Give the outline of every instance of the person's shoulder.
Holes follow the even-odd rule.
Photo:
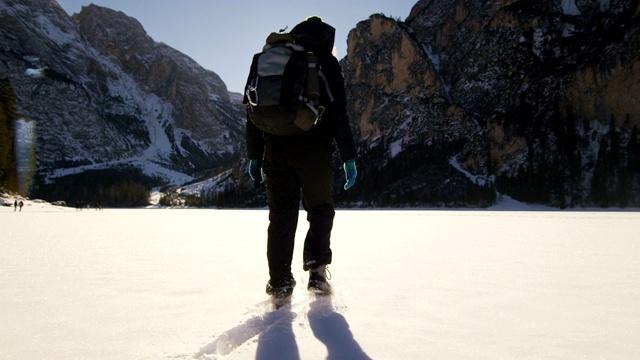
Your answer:
[[[322,66],[329,67],[338,68],[340,67],[338,59],[332,54],[330,53],[322,53],[319,55],[319,59]]]

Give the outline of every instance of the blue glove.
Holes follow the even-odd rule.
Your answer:
[[[355,160],[348,160],[343,165],[345,173],[346,180],[346,184],[344,185],[344,189],[347,190],[351,188],[355,183],[357,175],[357,171],[356,167]]]
[[[264,173],[262,167],[262,162],[261,160],[257,160],[251,159],[249,162],[249,167],[248,171],[251,178],[254,182],[254,185],[257,187],[262,183],[264,182]]]

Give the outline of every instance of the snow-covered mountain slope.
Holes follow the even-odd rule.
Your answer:
[[[404,22],[376,14],[351,30],[347,57],[341,61],[347,87],[350,115],[359,150],[357,183],[348,193],[341,190],[342,177],[341,164],[336,163],[335,200],[339,205],[382,207],[421,206],[488,207],[497,201],[496,193],[522,201],[560,207],[640,205],[640,108],[636,94],[640,93],[640,3],[636,0],[558,0],[539,2],[513,0],[474,1],[470,0],[418,1]],[[54,181],[58,177],[94,169],[134,166],[177,186],[205,174],[213,179],[185,187],[188,193],[211,193],[225,201],[210,201],[208,205],[231,206],[264,205],[264,192],[254,190],[248,179],[242,145],[243,114],[236,94],[229,94],[218,76],[171,48],[151,40],[139,23],[124,14],[92,5],[70,18],[54,0],[7,0],[0,3],[0,73],[8,78],[17,96],[17,109],[25,123],[35,124],[37,182]]]
[[[149,176],[160,176],[167,182],[177,184],[227,164],[237,158],[241,144],[243,115],[240,106],[231,101],[225,85],[215,73],[204,69],[187,56],[150,38],[138,22],[122,13],[92,5],[86,7],[72,18],[53,0],[7,1],[0,2],[0,71],[3,77],[8,77],[17,96],[16,107],[22,119],[33,123],[37,135],[36,152],[37,174],[48,182],[57,177],[90,169],[130,165],[142,168]]]

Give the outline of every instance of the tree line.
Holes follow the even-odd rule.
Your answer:
[[[15,148],[15,127],[14,123],[17,117],[15,106],[16,100],[16,96],[8,78],[1,78],[0,81],[0,187],[3,187],[11,191],[18,192],[18,183],[17,166]]]
[[[149,205],[150,189],[160,184],[158,179],[149,178],[138,169],[132,168],[121,168],[117,169],[91,170],[78,174],[70,175],[55,179],[46,184],[41,178],[37,183],[43,185],[35,186],[32,191],[33,196],[51,201],[63,200],[70,205],[81,203],[91,206],[120,207],[137,207]]]

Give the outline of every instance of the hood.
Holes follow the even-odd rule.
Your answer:
[[[312,47],[314,51],[321,52],[332,52],[334,46],[335,34],[335,28],[328,24],[323,22],[321,18],[315,16],[309,18],[295,26],[290,33],[293,34],[305,34],[315,40],[316,44],[302,44],[306,47]]]

